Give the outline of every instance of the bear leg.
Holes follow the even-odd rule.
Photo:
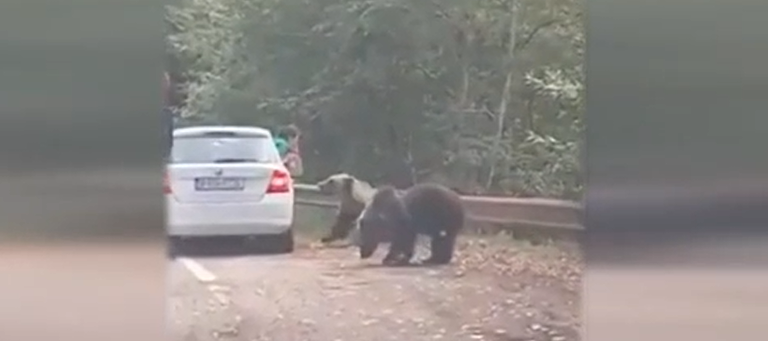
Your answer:
[[[326,236],[321,238],[321,242],[324,243],[329,243],[336,240],[340,239],[338,235],[339,235],[339,227],[340,223],[338,219],[337,219],[335,223],[332,226],[330,230],[331,230]]]
[[[347,238],[349,234],[354,227],[354,220],[357,218],[346,215],[338,215],[333,226],[332,226],[329,234],[321,239],[321,243],[328,243],[332,242],[336,240],[341,240]]]
[[[449,234],[432,236],[431,241],[431,256],[422,263],[426,264],[439,265],[451,263],[455,247],[456,239],[456,234],[451,233]]]
[[[409,265],[413,256],[415,251],[416,233],[408,230],[399,230],[394,236],[388,253],[383,260],[383,264],[389,266],[402,266]]]

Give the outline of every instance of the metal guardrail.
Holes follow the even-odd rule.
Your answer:
[[[544,229],[550,229],[579,231],[585,228],[581,225],[582,205],[570,201],[535,198],[517,198],[473,196],[462,196],[466,208],[469,214],[469,220],[476,223],[525,226]],[[317,186],[305,184],[294,184],[296,195],[296,203],[300,205],[329,208],[337,208],[337,203],[335,197],[321,194]]]

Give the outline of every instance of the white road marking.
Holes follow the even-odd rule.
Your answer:
[[[178,258],[178,261],[182,264],[195,276],[198,281],[203,282],[211,282],[216,280],[216,276],[212,273],[206,269],[199,263],[189,258]]]
[[[218,285],[213,284],[209,284],[207,287],[209,291],[211,291],[216,299],[218,300],[220,304],[224,305],[228,305],[230,301],[230,297],[229,293],[231,289],[229,287]]]
[[[211,283],[217,280],[217,277],[195,260],[188,258],[177,258],[177,260],[201,283],[206,283],[205,287],[212,294],[214,299],[223,307],[227,307],[231,304],[230,293],[231,288],[224,286]]]
[[[228,295],[225,294],[220,292],[213,292],[214,297],[216,298],[221,305],[226,306],[227,306],[230,300]]]

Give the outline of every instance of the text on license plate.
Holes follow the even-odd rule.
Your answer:
[[[207,177],[205,178],[195,178],[195,190],[200,191],[236,191],[243,190],[245,186],[245,178],[219,177]]]

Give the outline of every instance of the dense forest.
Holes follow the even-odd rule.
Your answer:
[[[584,2],[573,0],[182,0],[167,10],[169,70],[174,86],[173,104],[185,122],[256,125],[270,127],[294,122],[302,131],[302,151],[305,168],[304,181],[312,181],[341,170],[374,183],[386,182],[400,184],[427,181],[441,182],[465,192],[578,199],[582,192],[581,152],[584,127]]]

